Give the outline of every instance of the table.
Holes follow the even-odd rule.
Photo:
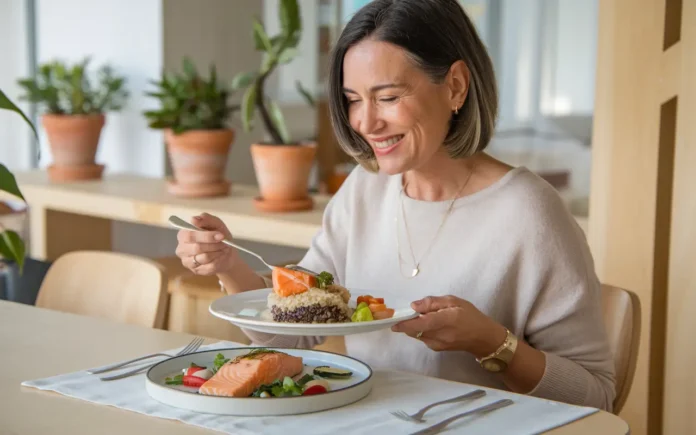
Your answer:
[[[106,434],[141,433],[170,435],[216,433],[177,422],[150,417],[110,407],[97,405],[47,392],[21,387],[20,383],[25,380],[41,378],[92,367],[184,345],[192,339],[191,335],[117,323],[101,319],[62,313],[0,300],[0,344],[4,368],[0,373],[0,433],[28,435],[63,433],[74,435],[97,433]],[[617,416],[604,412],[599,412],[553,431],[551,435],[619,434],[623,435],[629,433],[628,425]]]
[[[51,261],[67,252],[84,249],[111,250],[111,221],[122,221],[168,228],[167,218],[173,214],[186,218],[204,211],[218,216],[234,229],[235,237],[244,240],[305,249],[309,248],[312,238],[321,228],[324,209],[331,197],[327,195],[313,195],[316,207],[310,211],[286,213],[266,213],[255,210],[252,199],[259,194],[256,186],[233,185],[231,194],[225,197],[194,199],[175,197],[166,190],[167,179],[161,178],[151,178],[129,174],[108,174],[101,180],[63,183],[51,183],[45,171],[35,170],[15,174],[18,183],[30,207],[30,253],[35,259]],[[575,216],[578,223],[586,230],[586,217]]]

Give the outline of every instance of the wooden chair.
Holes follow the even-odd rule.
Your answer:
[[[616,395],[613,405],[613,413],[618,414],[625,403],[631,387],[636,367],[639,344],[641,324],[641,308],[639,299],[636,294],[630,291],[608,285],[602,285],[602,296],[604,320],[609,338],[610,346],[612,350],[616,372]]]
[[[101,251],[75,251],[60,256],[50,267],[41,285],[36,303],[40,307],[77,314],[114,320],[120,322],[162,329],[164,327],[168,300],[164,270],[159,264],[146,258],[113,252]]]
[[[226,295],[220,291],[218,280],[215,276],[202,276],[196,275],[182,265],[178,257],[173,256],[156,258],[157,263],[164,267],[167,277],[167,289],[169,296],[169,302],[166,326],[167,330],[246,344],[251,342],[239,328],[227,321],[214,316],[209,311],[210,303]]]

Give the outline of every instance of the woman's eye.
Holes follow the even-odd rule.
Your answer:
[[[380,101],[385,102],[393,102],[397,100],[397,97],[393,96],[389,97],[384,97],[380,98]]]
[[[348,105],[352,105],[351,104],[359,102],[359,100],[349,100],[347,101]]]

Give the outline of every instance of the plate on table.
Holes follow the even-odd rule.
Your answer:
[[[151,397],[160,402],[174,407],[203,413],[242,416],[268,416],[291,415],[315,412],[341,407],[363,399],[370,393],[373,380],[372,371],[369,366],[353,358],[324,351],[299,349],[243,347],[196,352],[191,354],[168,359],[156,364],[148,370],[146,378],[146,390]],[[302,371],[290,379],[296,380],[295,386],[282,386],[284,379],[275,384],[276,390],[270,388],[260,389],[245,397],[228,397],[202,394],[198,392],[199,388],[173,384],[176,376],[192,365],[212,369],[218,354],[233,361],[236,357],[267,351],[280,352],[296,357],[302,358]],[[308,395],[298,393],[305,387],[305,392],[314,384],[329,385],[328,391]],[[260,390],[268,397],[259,397]],[[275,395],[270,395],[267,391],[274,391]]]
[[[399,297],[389,293],[369,290],[348,289],[351,294],[351,299],[348,305],[352,311],[358,306],[357,298],[362,295],[370,295],[377,298],[382,298],[386,306],[394,310],[392,318],[355,322],[319,323],[301,323],[275,322],[269,314],[268,305],[268,297],[273,291],[272,287],[225,296],[216,300],[210,305],[209,310],[215,316],[228,321],[239,327],[266,333],[285,335],[316,336],[341,336],[371,332],[387,328],[400,322],[417,317],[418,313],[410,307],[411,301]]]

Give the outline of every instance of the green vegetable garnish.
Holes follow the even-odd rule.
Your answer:
[[[213,365],[212,372],[215,373],[225,364],[230,360],[226,359],[223,354],[219,353],[215,357]]]
[[[348,370],[338,368],[334,368],[327,366],[318,366],[313,371],[315,375],[325,378],[346,379],[352,376],[352,372]]]
[[[314,380],[314,376],[313,376],[309,374],[306,374],[296,382],[297,385],[302,387],[303,386],[310,381]]]
[[[319,287],[319,288],[324,289],[328,286],[334,284],[334,279],[333,275],[328,272],[324,271],[323,271],[316,276],[317,283]]]
[[[285,397],[302,395],[302,387],[299,383],[295,383],[290,377],[285,377],[283,381],[277,380],[271,384],[263,385],[253,392],[251,397],[260,397],[263,392],[266,392],[275,397]],[[312,375],[305,375],[301,380],[307,377]]]
[[[182,385],[183,383],[183,374],[180,374],[173,377],[169,377],[165,378],[165,383],[168,385]]]
[[[374,320],[372,313],[367,305],[356,309],[351,317],[351,322],[359,322],[370,321]]]

